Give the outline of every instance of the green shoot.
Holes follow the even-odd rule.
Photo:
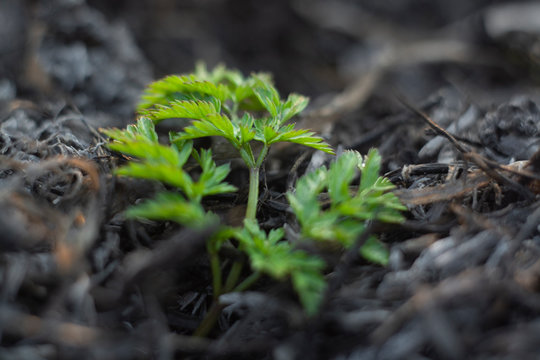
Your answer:
[[[283,229],[274,229],[267,234],[261,230],[255,221],[246,218],[244,228],[236,232],[236,237],[240,243],[240,247],[249,257],[252,269],[257,272],[265,273],[276,279],[281,280],[290,277],[293,285],[307,314],[312,315],[316,313],[319,307],[326,284],[322,272],[325,266],[323,261],[300,250],[294,249],[290,243],[281,240],[284,234]]]
[[[204,226],[214,215],[205,212],[201,204],[201,199],[205,196],[236,191],[235,187],[223,182],[230,170],[228,164],[217,166],[212,159],[210,150],[193,150],[191,142],[175,143],[168,146],[160,144],[152,121],[145,117],[140,117],[136,125],[130,125],[124,130],[115,129],[101,130],[114,141],[108,145],[113,150],[137,157],[138,161],[132,161],[115,172],[120,175],[144,179],[157,180],[174,187],[180,191],[160,193],[155,199],[146,201],[128,210],[127,215],[131,217],[145,218],[159,220],[172,220],[184,225],[197,226]],[[183,168],[190,155],[196,159],[201,169],[199,177],[196,181]]]
[[[329,169],[321,168],[300,178],[297,183],[295,193],[288,193],[287,197],[301,227],[302,234],[304,238],[321,241],[338,242],[345,247],[350,247],[358,237],[365,229],[365,220],[375,220],[391,223],[398,223],[404,220],[400,212],[407,209],[392,192],[387,192],[395,187],[388,179],[379,176],[381,158],[376,149],[371,149],[366,157],[362,158],[357,152],[347,151],[332,164]],[[362,256],[370,261],[385,265],[388,260],[388,254],[383,245],[374,237],[370,237],[360,250]],[[323,209],[317,197],[326,189],[331,200],[328,209]],[[355,191],[351,191],[351,184],[360,171],[361,172],[359,188]]]
[[[291,120],[307,106],[309,99],[293,93],[283,100],[267,74],[254,74],[245,78],[240,72],[219,66],[211,71],[199,64],[193,74],[168,76],[149,85],[143,95],[138,110],[140,116],[137,123],[122,130],[110,129],[101,131],[113,139],[108,148],[130,156],[131,160],[115,172],[119,175],[163,182],[169,190],[127,210],[126,216],[138,218],[173,221],[188,227],[202,227],[218,221],[218,216],[204,209],[202,199],[206,196],[234,192],[236,188],[224,181],[231,170],[228,164],[217,166],[210,150],[194,149],[192,140],[205,137],[221,137],[232,145],[249,170],[249,188],[247,208],[243,228],[221,226],[207,243],[215,302],[195,334],[204,335],[210,331],[219,316],[219,296],[226,292],[246,290],[263,274],[278,280],[290,280],[307,314],[315,314],[320,305],[326,284],[323,276],[324,260],[296,248],[284,239],[284,229],[274,229],[267,233],[260,228],[256,218],[259,187],[259,172],[272,145],[281,142],[290,142],[333,154],[329,145],[311,131],[297,128]],[[329,170],[322,168],[301,178],[297,184],[296,192],[286,194],[302,228],[302,234],[305,239],[338,242],[347,248],[365,228],[365,220],[400,222],[402,218],[399,212],[404,209],[395,196],[387,191],[393,187],[389,180],[379,177],[380,157],[374,149],[364,158],[353,152],[347,152],[331,165]],[[236,260],[229,266],[219,258],[223,246],[234,247],[246,255],[253,273],[242,279],[243,260]],[[160,143],[154,126],[165,119],[184,119],[182,131],[170,133],[167,145]],[[361,249],[363,256],[375,262],[384,264],[387,259],[384,246],[372,237]],[[324,190],[328,191],[331,202],[329,209],[322,210],[318,197]],[[190,158],[200,166],[196,172],[186,170],[185,166]],[[359,171],[361,178],[359,189],[352,193],[351,185]]]
[[[219,67],[210,72],[200,64],[194,74],[181,76],[169,76],[155,82],[148,87],[139,106],[139,111],[156,123],[168,119],[190,119],[191,123],[180,132],[171,135],[172,142],[180,142],[199,138],[217,136],[224,138],[234,147],[249,169],[250,181],[246,218],[255,219],[258,199],[259,173],[271,145],[280,142],[291,142],[327,152],[332,153],[330,146],[312,132],[304,129],[295,129],[295,124],[287,122],[303,110],[308,104],[308,98],[295,94],[290,94],[286,100],[282,100],[278,92],[272,84],[269,76],[265,74],[255,74],[246,78],[238,72]],[[253,146],[253,142],[262,142],[262,148],[257,152]]]

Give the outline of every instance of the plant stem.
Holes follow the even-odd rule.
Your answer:
[[[241,292],[247,289],[252,285],[260,278],[261,274],[259,271],[255,272],[250,275],[234,288],[231,292]]]
[[[224,291],[222,292],[226,293],[230,292],[235,286],[240,276],[243,265],[243,262],[239,261],[235,261],[232,265],[228,276],[224,286]]]
[[[250,175],[249,180],[249,189],[248,200],[245,218],[249,220],[256,220],[256,214],[258,202],[259,184],[259,173],[260,167],[250,167],[249,172]]]
[[[217,301],[214,301],[209,310],[202,321],[199,325],[197,329],[194,331],[193,336],[200,337],[206,337],[214,327],[219,317],[224,306]]]
[[[219,256],[216,252],[210,252],[210,262],[212,274],[213,286],[213,298],[216,302],[218,297],[221,293],[221,280],[222,282],[221,275],[221,269],[220,265]]]
[[[268,145],[264,144],[259,154],[256,162],[256,166],[260,168],[265,159],[269,149]]]

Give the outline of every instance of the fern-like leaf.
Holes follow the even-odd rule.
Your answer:
[[[281,116],[280,125],[286,123],[290,119],[304,110],[307,106],[309,102],[309,98],[296,94],[290,94],[286,101],[283,105],[281,111]]]
[[[156,123],[166,119],[176,118],[195,119],[203,119],[212,114],[218,114],[221,110],[221,106],[219,101],[217,101],[217,107],[215,102],[199,100],[175,100],[166,105],[158,105],[155,110],[149,111],[147,115]]]
[[[133,218],[157,220],[167,220],[176,222],[183,225],[196,228],[206,226],[210,223],[217,220],[213,214],[205,212],[203,208],[199,203],[188,201],[178,193],[159,193],[154,199],[145,201],[138,205],[132,207],[126,211],[126,216]]]
[[[304,308],[309,315],[315,314],[319,307],[326,285],[322,272],[325,266],[324,262],[319,258],[310,255],[303,251],[294,249],[288,242],[280,241],[284,234],[283,229],[274,229],[267,234],[253,221],[245,220],[243,229],[237,231],[236,236],[240,243],[243,250],[248,254],[252,269],[267,274],[275,279],[282,280],[286,278],[291,278],[293,286],[297,293]]]
[[[302,234],[307,238],[341,243],[345,247],[352,245],[354,241],[365,229],[364,221],[375,220],[398,223],[404,220],[400,212],[406,209],[393,193],[388,192],[393,186],[388,180],[379,176],[380,162],[381,158],[376,150],[371,150],[364,159],[356,152],[346,152],[331,165],[329,170],[322,168],[299,179],[296,186],[296,193],[287,193],[287,198],[299,222],[302,226]],[[370,260],[382,264],[386,263],[388,254],[383,245],[377,239],[368,241],[361,249],[361,255]],[[317,197],[324,189],[328,189],[332,205],[324,211],[318,203]],[[367,182],[359,186],[360,190],[354,193],[351,187],[359,169],[362,170],[361,181]]]
[[[279,93],[271,83],[260,78],[255,77],[255,88],[253,89],[254,93],[258,99],[265,109],[269,112],[272,117],[277,118],[278,115],[281,109],[281,103]]]
[[[216,99],[221,103],[230,97],[230,93],[227,87],[222,84],[215,84],[209,81],[198,80],[195,75],[185,75],[181,76],[175,75],[170,75],[152,83],[146,88],[137,107],[138,111],[144,113],[146,109],[152,108],[159,104],[166,105],[175,100],[209,100]]]
[[[138,112],[146,109],[151,108],[158,104],[166,105],[171,101],[177,99],[177,95],[181,94],[184,82],[190,82],[196,79],[194,75],[186,75],[182,76],[174,75],[169,75],[148,85],[145,90],[137,107]]]
[[[226,115],[220,114],[210,114],[204,119],[192,121],[191,125],[184,128],[182,132],[177,134],[175,139],[180,140],[187,140],[213,136],[220,136],[226,139],[238,148],[240,144],[236,136],[236,131],[235,127],[231,121]]]

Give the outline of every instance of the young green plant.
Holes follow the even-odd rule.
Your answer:
[[[304,129],[295,129],[295,124],[288,122],[308,105],[308,99],[298,94],[291,94],[283,101],[267,74],[254,74],[247,78],[237,71],[228,70],[219,66],[210,72],[200,64],[194,74],[181,76],[169,76],[153,83],[146,90],[138,109],[140,113],[148,117],[155,123],[168,119],[190,119],[190,123],[180,132],[171,135],[172,143],[208,137],[221,137],[230,143],[249,169],[249,186],[246,219],[256,219],[259,185],[259,174],[270,147],[277,142],[292,142],[333,154],[331,147],[311,131]],[[254,143],[260,143],[260,149],[254,147]]]
[[[139,117],[137,124],[128,126],[125,130],[112,129],[102,131],[115,141],[108,145],[113,150],[133,156],[133,161],[118,169],[117,174],[127,176],[161,181],[173,188],[170,192],[162,193],[128,210],[127,216],[160,220],[172,220],[187,226],[203,226],[218,217],[205,211],[201,203],[203,196],[235,191],[235,187],[223,182],[230,170],[228,165],[216,166],[210,150],[194,150],[192,140],[204,137],[217,137],[227,140],[249,169],[249,188],[244,227],[240,229],[222,227],[208,243],[215,300],[221,293],[244,290],[264,273],[278,279],[290,278],[307,312],[314,313],[325,283],[322,274],[324,262],[282,241],[283,229],[276,229],[267,234],[260,229],[256,219],[259,185],[259,173],[271,146],[279,142],[291,142],[332,153],[330,146],[312,132],[297,128],[289,121],[306,107],[308,99],[294,93],[282,100],[267,74],[255,74],[246,78],[238,72],[219,67],[210,72],[202,65],[192,75],[168,76],[149,85],[138,107]],[[232,238],[237,239],[239,249],[248,256],[254,273],[239,283],[243,261],[235,261],[230,268],[228,276],[223,280],[219,251]],[[169,145],[160,145],[154,125],[167,119],[184,119],[183,130],[169,134]],[[191,154],[201,168],[198,177],[194,178],[183,168]],[[201,335],[207,333],[216,319],[216,311],[210,311],[197,333]]]
[[[180,191],[160,192],[154,199],[132,207],[125,213],[129,217],[134,217],[158,220],[170,220],[183,224],[188,224],[192,227],[201,227],[217,220],[214,214],[205,212],[201,203],[202,198],[206,196],[237,191],[235,187],[223,181],[230,171],[228,164],[217,166],[213,160],[211,150],[202,149],[198,151],[193,148],[191,141],[175,142],[169,146],[161,145],[158,141],[158,137],[153,122],[145,117],[140,117],[135,125],[128,125],[125,130],[113,129],[102,129],[101,131],[115,141],[108,144],[110,149],[136,157],[139,161],[131,161],[117,170],[116,174],[126,176],[160,181]],[[191,176],[183,167],[191,155],[196,160],[201,169],[198,179],[194,180]]]
[[[376,220],[381,222],[398,223],[404,220],[400,212],[407,209],[392,192],[388,192],[395,187],[388,179],[379,176],[381,157],[376,149],[371,149],[365,157],[354,151],[346,151],[331,164],[329,169],[323,167],[300,178],[297,182],[295,192],[288,192],[287,197],[301,228],[301,233],[304,238],[318,241],[335,242],[339,243],[346,248],[350,247],[365,229],[366,221]],[[384,265],[388,263],[388,252],[381,242],[372,236],[360,249],[361,255],[370,261]],[[329,198],[329,206],[323,209],[319,200],[320,194],[326,190]],[[356,190],[352,187],[354,179],[360,172],[360,182]]]
[[[172,189],[129,209],[127,216],[160,220],[171,220],[190,227],[201,227],[218,221],[216,215],[205,210],[202,204],[202,197],[236,191],[235,187],[224,182],[230,170],[229,164],[216,166],[211,150],[194,150],[193,139],[215,137],[226,140],[248,167],[249,175],[249,190],[244,226],[240,228],[221,227],[207,244],[212,274],[215,305],[219,295],[228,292],[245,290],[264,273],[278,280],[290,278],[304,308],[308,314],[314,314],[319,307],[326,284],[322,274],[325,264],[321,259],[296,248],[290,242],[282,241],[284,229],[275,229],[267,233],[260,229],[256,218],[259,186],[259,172],[272,145],[279,142],[291,142],[332,153],[330,146],[309,130],[295,128],[295,124],[289,121],[307,106],[308,99],[295,93],[282,100],[267,74],[256,74],[246,77],[236,71],[219,66],[210,72],[203,66],[198,66],[193,74],[166,77],[149,85],[138,107],[140,116],[137,122],[123,130],[115,129],[101,130],[113,140],[109,145],[111,149],[132,156],[133,160],[118,169],[116,174],[160,181]],[[388,180],[379,177],[380,156],[372,150],[365,159],[353,152],[347,152],[331,165],[329,170],[322,168],[299,179],[295,193],[288,193],[287,196],[301,226],[304,240],[336,241],[348,247],[363,230],[365,220],[397,222],[402,219],[398,212],[404,209],[393,195],[386,192],[393,187]],[[248,257],[253,273],[240,282],[243,260],[237,260],[230,266],[227,277],[223,279],[219,253],[224,245],[233,246]],[[168,119],[184,122],[182,131],[169,133],[169,145],[162,145],[155,130],[155,124]],[[362,255],[375,262],[384,263],[387,256],[380,250],[385,248],[374,239],[362,248]],[[196,334],[205,335],[211,329],[219,314],[219,306],[214,306],[208,313]],[[327,188],[331,201],[329,209],[322,209],[318,196]],[[198,174],[185,170],[184,166],[191,156],[199,166]],[[362,173],[359,189],[352,195],[349,188],[358,171]],[[236,246],[229,240],[236,239]]]

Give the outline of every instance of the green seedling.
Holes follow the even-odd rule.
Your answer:
[[[216,218],[213,214],[205,212],[201,204],[201,199],[205,196],[236,191],[236,187],[223,182],[230,170],[228,164],[217,166],[213,160],[211,150],[200,149],[200,152],[194,149],[191,141],[175,142],[169,146],[161,145],[158,141],[158,136],[155,130],[154,123],[146,117],[140,117],[136,125],[129,125],[125,130],[113,129],[102,130],[106,135],[115,140],[108,145],[110,149],[136,157],[140,161],[132,161],[117,170],[116,174],[130,177],[157,180],[180,190],[160,193],[154,199],[132,207],[127,212],[127,216],[159,220],[170,220],[196,227],[203,226]],[[201,169],[198,179],[194,180],[183,167],[190,156],[196,159]]]
[[[389,180],[379,175],[381,158],[376,149],[371,149],[365,158],[355,151],[347,151],[342,155],[327,169],[323,167],[300,178],[297,183],[295,192],[287,194],[289,202],[301,227],[301,232],[304,238],[320,241],[337,242],[346,248],[350,247],[365,229],[366,221],[376,220],[391,223],[398,223],[403,221],[403,217],[400,212],[407,209],[392,192],[387,192],[395,187]],[[383,244],[374,237],[370,237],[360,250],[362,256],[373,262],[386,265],[388,260],[388,253]],[[327,208],[323,209],[318,199],[320,194],[327,189],[330,203]],[[354,191],[351,185],[360,172],[360,182],[358,188]]]
[[[269,75],[257,73],[245,78],[241,73],[220,66],[210,71],[200,64],[193,74],[166,77],[149,85],[143,95],[138,110],[140,116],[137,122],[123,130],[115,129],[101,130],[113,140],[108,146],[113,150],[130,155],[135,159],[116,171],[120,175],[161,181],[172,189],[129,209],[126,215],[131,217],[174,221],[188,227],[201,227],[218,221],[217,215],[205,210],[202,204],[202,197],[236,191],[235,187],[225,182],[230,169],[228,164],[217,166],[210,150],[195,150],[192,140],[205,137],[218,137],[228,142],[249,169],[249,188],[247,208],[243,228],[233,228],[222,225],[207,244],[212,273],[215,304],[222,293],[245,290],[264,274],[279,280],[290,279],[306,312],[311,315],[317,312],[326,285],[323,275],[325,264],[320,258],[298,249],[283,239],[283,229],[275,229],[267,233],[260,228],[256,218],[259,187],[259,172],[272,145],[281,142],[291,142],[333,154],[329,145],[309,130],[297,129],[291,120],[307,106],[308,99],[294,93],[282,100]],[[402,219],[397,211],[404,209],[392,195],[384,192],[392,187],[388,180],[379,177],[380,157],[373,151],[364,159],[350,152],[340,157],[328,170],[321,169],[300,179],[295,194],[289,193],[288,197],[302,227],[302,233],[307,240],[337,241],[346,246],[350,245],[363,230],[365,221],[375,219],[394,222]],[[252,274],[241,280],[243,259],[236,260],[228,267],[224,266],[219,255],[224,246],[233,247],[248,259]],[[184,122],[182,131],[169,133],[169,145],[163,145],[158,140],[154,125],[166,119],[175,119]],[[204,335],[210,331],[219,314],[219,305],[214,305],[195,334]],[[377,247],[363,247],[362,254],[367,258],[384,264],[384,256]],[[316,196],[327,188],[333,203],[328,210],[322,210]],[[350,196],[349,187],[356,171],[361,171],[361,185],[356,194]],[[195,172],[186,170],[185,165],[191,156],[201,168]],[[226,277],[222,276],[225,268],[228,272]]]
[[[234,147],[249,169],[249,188],[246,218],[255,220],[257,207],[260,170],[271,146],[279,142],[291,142],[332,153],[330,146],[312,132],[305,129],[295,129],[295,124],[288,122],[308,105],[308,98],[293,93],[285,100],[281,99],[278,92],[272,84],[269,76],[265,74],[255,74],[245,79],[240,72],[218,67],[209,73],[204,66],[199,65],[194,74],[182,76],[169,76],[153,83],[146,90],[138,109],[140,113],[148,117],[155,123],[168,119],[190,119],[191,123],[178,133],[170,134],[173,143],[200,138],[216,136],[225,139]],[[260,150],[255,151],[254,142],[262,145]]]

